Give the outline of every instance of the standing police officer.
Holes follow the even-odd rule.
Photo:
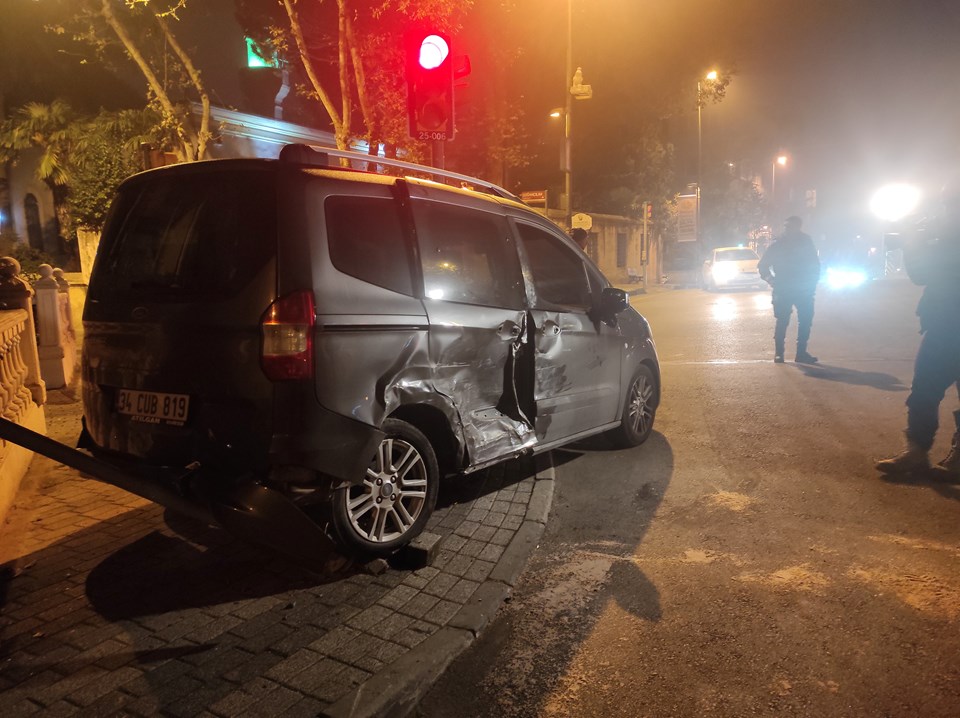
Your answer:
[[[908,275],[914,283],[925,287],[916,312],[919,317],[922,339],[916,358],[911,392],[906,402],[907,408],[906,450],[895,456],[878,462],[877,469],[885,473],[906,473],[929,469],[929,454],[938,426],[939,406],[947,390],[960,380],[960,185],[946,185],[941,195],[944,212],[937,238],[922,237],[904,246],[904,263]],[[950,453],[939,465],[942,469],[960,475],[960,410],[954,413],[957,428]]]
[[[797,215],[786,218],[784,233],[769,246],[758,265],[760,276],[772,286],[772,304],[776,320],[775,331],[775,363],[783,363],[786,332],[793,308],[796,307],[798,325],[796,363],[814,364],[819,360],[807,352],[807,348],[814,312],[814,296],[820,273],[820,264],[817,251],[810,236],[801,231],[802,221]]]

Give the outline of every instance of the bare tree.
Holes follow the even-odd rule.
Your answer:
[[[172,148],[180,161],[193,161],[205,158],[210,138],[210,98],[200,72],[187,51],[175,36],[171,21],[177,22],[179,12],[187,8],[187,0],[81,0],[68,26],[74,30],[76,38],[89,44],[105,59],[109,58],[112,49],[119,47],[124,55],[137,66],[146,81],[148,99],[159,111],[169,135]],[[192,102],[199,102],[201,109],[198,123],[191,106]],[[67,28],[55,28],[61,32]]]

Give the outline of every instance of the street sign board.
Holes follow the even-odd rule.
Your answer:
[[[680,195],[678,198],[677,210],[678,214],[677,229],[677,242],[697,242],[697,194],[690,195]]]
[[[520,196],[521,200],[528,204],[541,204],[546,208],[547,198],[547,190],[537,190],[535,191],[521,191]]]
[[[590,215],[583,213],[577,213],[571,216],[571,228],[580,228],[586,230],[590,230],[592,227],[593,221]]]

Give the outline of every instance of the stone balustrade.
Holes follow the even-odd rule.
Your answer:
[[[39,433],[46,433],[46,420],[43,406],[46,402],[46,387],[41,375],[32,303],[33,291],[27,282],[20,277],[20,264],[12,257],[1,257],[0,262],[0,416]],[[0,441],[0,528],[32,458],[33,453],[24,448],[6,441]]]

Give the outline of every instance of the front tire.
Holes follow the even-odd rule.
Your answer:
[[[395,419],[386,419],[382,426],[385,436],[371,460],[362,482],[339,489],[333,493],[331,510],[333,526],[341,545],[351,554],[362,557],[380,557],[387,556],[408,543],[421,533],[435,507],[439,488],[439,471],[435,453],[429,441],[421,431],[409,423]]]
[[[620,446],[624,448],[634,447],[643,443],[648,439],[653,427],[657,405],[658,394],[656,377],[648,366],[641,364],[630,383],[624,398],[621,425],[612,432],[613,439]]]

